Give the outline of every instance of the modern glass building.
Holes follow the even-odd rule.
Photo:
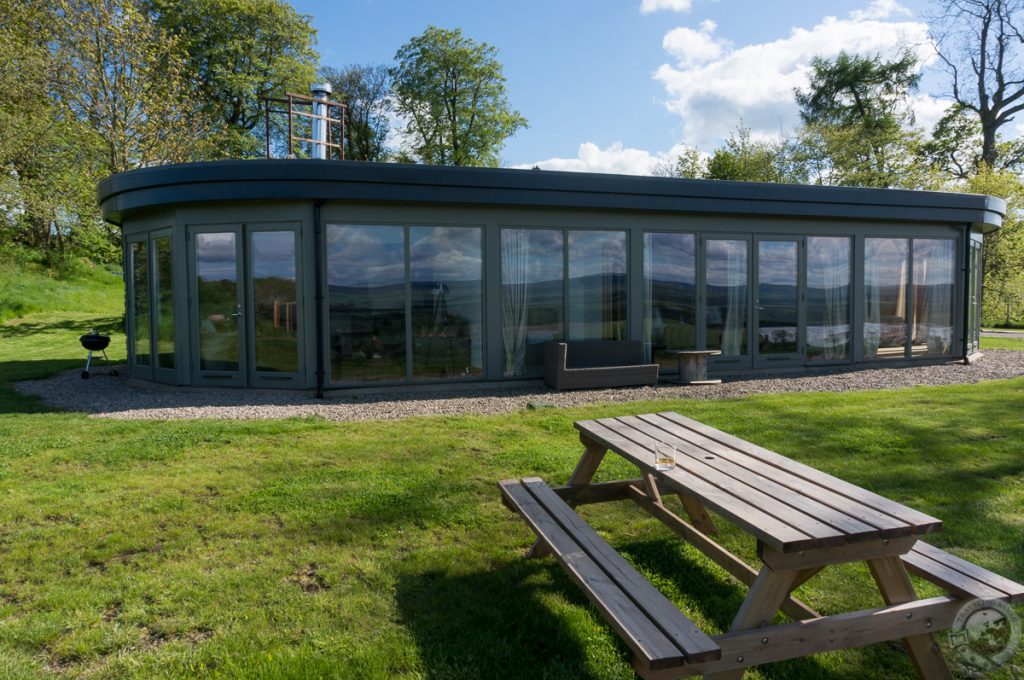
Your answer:
[[[207,162],[149,168],[111,176],[97,189],[104,217],[123,229],[130,373],[136,379],[179,385],[249,386],[328,390],[372,385],[513,380],[540,376],[543,342],[558,339],[641,339],[665,375],[675,371],[672,349],[718,349],[710,371],[736,373],[863,363],[892,365],[968,358],[978,350],[981,239],[1001,225],[1005,202],[982,195],[705,181],[575,173],[293,160]]]

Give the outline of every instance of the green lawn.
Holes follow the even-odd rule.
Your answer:
[[[552,482],[564,482],[580,453],[572,420],[672,408],[942,518],[947,528],[932,541],[1018,581],[1024,581],[1024,379],[969,386],[858,393],[777,395],[722,402],[663,402],[533,411],[498,417],[449,417],[339,424],[313,419],[261,422],[116,422],[51,411],[11,390],[7,382],[83,364],[76,336],[92,327],[116,328],[117,313],[99,306],[73,314],[51,313],[0,326],[0,666],[0,677],[148,678],[194,676],[262,678],[632,678],[625,647],[552,560],[526,561],[521,556],[533,536],[499,501],[496,480],[537,474]],[[581,509],[587,519],[707,631],[724,630],[746,592],[714,565],[634,508],[615,504]],[[911,678],[914,671],[898,644],[887,644],[768,666],[747,678]],[[880,605],[865,568],[851,567],[824,572],[797,593],[822,612]],[[753,560],[753,544],[744,534],[726,530],[722,542]],[[992,678],[1012,678],[1024,672],[1024,654]],[[632,474],[624,462],[600,471],[603,479]],[[122,335],[111,344],[123,358]]]
[[[981,350],[999,349],[1024,351],[1024,338],[1004,337],[983,337],[981,340]]]

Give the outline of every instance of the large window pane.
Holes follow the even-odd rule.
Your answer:
[[[865,297],[864,358],[893,358],[905,356],[906,329],[906,293],[909,276],[909,241],[905,239],[866,238],[865,243]]]
[[[241,310],[238,300],[238,284],[237,233],[233,232],[201,233],[196,235],[195,246],[198,317],[200,321],[199,346],[199,362],[201,370],[226,371],[238,371],[240,366],[239,340],[240,336],[239,322]]]
[[[155,284],[156,288],[156,306],[154,313],[156,320],[157,346],[157,367],[171,370],[175,367],[174,322],[172,240],[170,236],[155,238],[153,244],[156,260]]]
[[[843,237],[807,237],[807,292],[806,296],[807,328],[807,357],[811,360],[837,360],[848,359],[850,355],[851,331],[850,320],[851,278],[851,239]]]
[[[707,349],[721,350],[723,356],[741,356],[747,354],[748,308],[748,241],[716,239],[707,241],[706,256],[706,315]]]
[[[695,250],[695,236],[691,234],[665,233],[646,233],[644,239],[645,323],[644,327],[645,341],[651,345],[653,361],[673,370],[678,366],[676,358],[667,354],[665,350],[695,349],[695,304],[696,299]]]
[[[253,327],[254,331],[255,371],[293,373],[298,371],[297,307],[296,236],[293,230],[281,231],[256,231],[251,234],[252,263]]]
[[[146,241],[131,242],[131,258],[133,314],[132,315],[135,365],[146,366],[151,365],[151,335],[150,326],[151,318],[150,314],[148,245]]]
[[[331,373],[332,380],[338,382],[393,380],[404,379],[406,374],[405,283],[404,228],[395,226],[369,226],[327,225],[327,275],[329,288]]]
[[[568,337],[573,340],[621,340],[627,337],[626,318],[626,233],[619,231],[570,231],[568,235]]]
[[[453,378],[481,375],[483,363],[481,229],[465,227],[411,227],[409,233],[413,346],[413,376],[417,378]]]
[[[955,244],[953,240],[943,239],[913,239],[913,261],[912,326],[912,355],[950,355],[953,349],[953,324],[952,320],[955,273]]]
[[[758,354],[762,355],[793,354],[797,352],[798,306],[798,243],[793,240],[763,240],[758,242],[757,307]]]
[[[543,367],[542,342],[563,338],[563,285],[564,269],[563,232],[558,230],[522,229],[502,229],[501,234],[503,369],[503,375],[507,377],[539,376]]]

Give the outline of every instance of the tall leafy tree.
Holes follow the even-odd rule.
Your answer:
[[[867,56],[842,52],[833,60],[817,57],[812,60],[810,81],[807,89],[796,89],[795,95],[803,124],[801,139],[807,163],[818,170],[818,181],[823,183],[880,187],[916,187],[925,182],[918,158],[920,139],[909,104],[909,95],[916,89],[920,77],[915,56],[906,50],[894,60],[885,61],[879,55]]]
[[[326,67],[321,68],[320,77],[331,84],[335,99],[341,101],[346,105],[345,116],[345,158],[352,160],[383,162],[389,159],[387,140],[390,129],[390,117],[393,107],[390,92],[390,75],[387,65],[353,65],[341,69]]]
[[[807,169],[795,159],[793,143],[788,140],[757,140],[752,137],[750,129],[741,123],[724,144],[716,150],[708,161],[704,178],[711,179],[782,183],[805,183],[808,178]]]
[[[1000,146],[999,131],[1024,109],[1024,0],[935,0],[939,12],[931,18],[932,40],[937,47],[938,55],[950,78],[950,95],[962,110],[973,112],[980,126],[981,150],[975,162],[994,168],[999,167],[999,157],[1005,148]]]
[[[316,35],[308,16],[300,14],[282,0],[148,0],[148,5],[159,27],[179,40],[187,56],[188,69],[193,78],[196,96],[205,113],[216,122],[215,139],[220,155],[235,157],[258,156],[262,147],[262,129],[265,114],[262,99],[282,95],[287,91],[306,93],[316,74],[317,53],[314,48]]]
[[[978,174],[982,167],[984,144],[982,126],[974,112],[959,104],[953,104],[935,125],[930,139],[923,144],[922,150],[934,169],[957,180],[966,180]],[[997,135],[995,166],[984,165],[990,169],[1018,171],[1024,163],[1024,140],[1018,139],[1004,140],[1001,135]]]
[[[421,35],[413,38],[399,49],[396,55],[396,65],[391,72],[397,112],[406,119],[407,153],[427,164],[494,166],[499,165],[499,152],[508,138],[527,125],[527,120],[509,105],[502,66],[497,59],[497,49],[485,43],[479,43],[463,35],[460,29],[450,30],[431,26]]]

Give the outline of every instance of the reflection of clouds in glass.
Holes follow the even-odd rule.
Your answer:
[[[201,233],[196,235],[196,260],[197,276],[204,281],[226,280],[235,281],[237,275],[235,237],[233,232]]]
[[[568,246],[569,264],[569,278],[576,278],[594,275],[617,274],[626,274],[626,239],[625,232],[618,231],[610,232],[573,230],[569,232]]]
[[[796,286],[798,273],[797,252],[797,243],[790,241],[761,241],[758,245],[758,282],[762,284]]]
[[[502,229],[502,247],[503,253],[507,253],[517,234],[525,234],[527,253],[527,270],[526,274],[528,283],[535,283],[547,281],[561,281],[563,274],[563,239],[561,230],[529,229]]]
[[[868,238],[865,242],[865,259],[869,264],[873,264],[881,270],[887,279],[891,276],[894,280],[898,280],[900,269],[905,263],[909,250],[908,239],[890,239]]]
[[[412,281],[478,281],[481,277],[482,260],[481,255],[481,229],[474,227],[411,227],[410,232],[410,266]]]
[[[399,284],[403,283],[405,278],[404,255],[404,237],[403,228],[398,226],[327,225],[327,268],[329,285],[369,287]]]
[[[691,234],[661,233],[646,233],[645,238],[645,265],[647,269],[647,278],[651,280],[659,280],[693,284],[695,280],[695,237]]]
[[[708,240],[707,245],[707,271],[706,275],[707,285],[719,287],[738,286],[746,286],[747,256],[747,242],[736,240]]]
[[[955,277],[955,242],[948,239],[914,239],[913,245],[914,253],[914,262],[913,281],[916,286],[931,285],[952,285]]]
[[[809,237],[807,243],[807,267],[808,285],[813,287],[814,282],[828,281],[832,285],[844,286],[849,284],[850,270],[850,239],[846,237]]]
[[[253,232],[251,237],[254,278],[277,278],[289,280],[294,280],[296,276],[295,257],[295,235],[292,231],[274,232]]]

